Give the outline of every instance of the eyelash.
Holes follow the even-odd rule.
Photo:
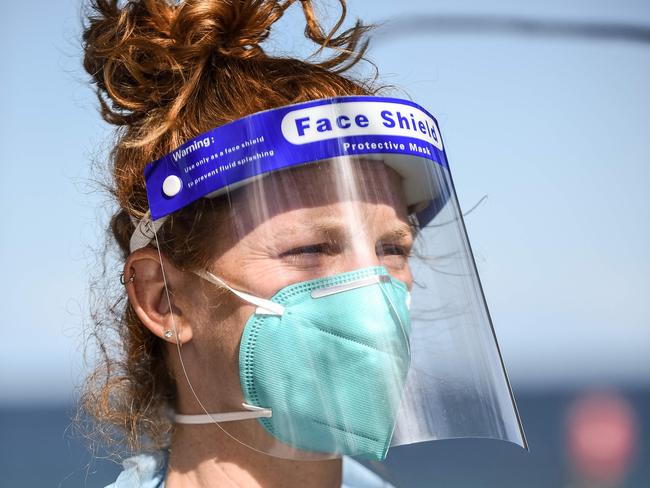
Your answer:
[[[410,252],[403,246],[392,244],[386,244],[382,246],[382,255],[397,255],[406,257],[410,256]],[[386,250],[387,248],[396,252],[390,252]]]
[[[293,256],[298,256],[304,254],[333,254],[333,246],[328,243],[320,243],[318,244],[308,245],[295,248],[285,252],[280,255],[280,257]]]
[[[337,250],[334,245],[327,243],[316,244],[303,246],[292,249],[281,254],[280,257],[295,256],[306,254],[324,254],[331,255],[336,254]],[[410,253],[405,247],[393,244],[386,244],[381,247],[382,250],[381,255],[396,255],[408,257]]]

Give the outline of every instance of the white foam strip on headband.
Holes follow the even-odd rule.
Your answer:
[[[149,210],[142,219],[137,224],[133,235],[131,236],[129,248],[131,253],[139,249],[146,247],[153,240],[155,235],[163,225],[167,218],[166,216],[156,220],[152,220]]]

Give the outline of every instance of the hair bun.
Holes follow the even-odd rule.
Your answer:
[[[227,0],[191,1],[186,2],[180,10],[172,31],[172,35],[176,42],[174,50],[178,52],[181,58],[188,58],[215,53],[221,56],[247,58],[264,54],[260,44],[269,36],[271,25],[281,17],[288,6],[296,0],[290,0],[282,3],[275,0]]]
[[[323,97],[350,84],[342,78],[331,78],[325,91],[318,80],[343,72],[355,64],[364,53],[367,43],[360,41],[367,29],[358,20],[355,26],[336,35],[346,16],[346,1],[339,0],[342,12],[338,21],[329,32],[325,32],[317,20],[310,0],[88,0],[90,7],[83,35],[84,47],[84,66],[95,82],[103,118],[110,123],[128,127],[119,142],[119,146],[133,148],[151,145],[150,156],[155,159],[190,137],[205,121],[189,121],[194,113],[192,100],[202,92],[202,100],[211,100],[221,115],[214,123],[221,124],[231,119],[266,108],[266,103],[278,96],[266,93],[263,97],[267,102],[251,102],[245,109],[240,95],[229,95],[236,85],[247,86],[244,98],[262,97],[262,91],[279,89],[277,81],[281,80],[288,85],[281,90],[289,95],[289,103],[299,96]],[[313,64],[290,58],[273,58],[264,53],[261,44],[269,35],[272,24],[282,17],[286,9],[294,3],[300,3],[306,21],[305,36],[322,48],[334,48],[334,56]],[[180,124],[186,128],[189,134],[171,130]],[[161,145],[154,146],[164,135],[168,136]],[[314,89],[313,82],[320,85],[320,89]],[[241,84],[247,78],[251,85]]]
[[[190,0],[180,3],[167,0],[130,0],[121,5],[119,0],[91,0],[91,11],[84,33],[84,67],[96,82],[103,116],[108,122],[119,125],[132,124],[150,115],[152,111],[168,108],[179,97],[188,81],[211,56],[247,58],[264,54],[259,44],[269,35],[271,26],[294,0],[283,3],[273,0]],[[166,118],[174,118],[178,113],[172,110]]]
[[[157,108],[164,106],[175,98],[183,70],[169,49],[175,44],[169,33],[178,8],[166,1],[148,0],[130,0],[120,7],[120,0],[90,0],[91,11],[83,34],[84,68],[94,79],[103,117],[107,122],[119,125],[134,124]]]
[[[129,0],[120,5],[120,0],[90,0],[91,11],[83,34],[84,48],[84,66],[97,85],[103,116],[108,122],[119,125],[131,124],[150,114],[154,110],[166,107],[178,97],[187,81],[212,56],[246,58],[264,55],[260,45],[269,35],[271,26],[295,0],[280,2],[276,0],[188,0],[184,2],[174,2],[170,0]],[[171,113],[168,118],[173,118],[178,113]]]
[[[311,0],[189,0],[183,1],[163,0],[88,0],[91,6],[83,36],[85,70],[93,77],[97,86],[103,117],[107,122],[119,125],[130,125],[163,112],[166,122],[175,119],[201,74],[209,59],[217,57],[212,64],[215,68],[226,67],[228,58],[247,59],[266,56],[260,45],[269,35],[272,24],[278,20],[289,6],[299,1],[306,20],[305,35],[322,48],[335,48],[335,56],[314,65],[340,73],[355,64],[365,51],[366,44],[357,45],[367,29],[359,23],[336,36],[346,14],[345,0],[339,0],[343,14],[330,32],[326,33],[316,19]]]

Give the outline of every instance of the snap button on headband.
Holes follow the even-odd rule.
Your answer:
[[[172,197],[178,194],[182,187],[182,182],[178,176],[174,175],[169,175],[164,179],[162,187],[163,193],[168,197]]]

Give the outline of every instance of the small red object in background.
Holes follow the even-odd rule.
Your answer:
[[[573,469],[578,478],[598,486],[616,486],[622,483],[636,454],[638,425],[634,409],[624,397],[614,392],[587,392],[579,397],[570,408],[568,417],[567,434],[568,452]]]

